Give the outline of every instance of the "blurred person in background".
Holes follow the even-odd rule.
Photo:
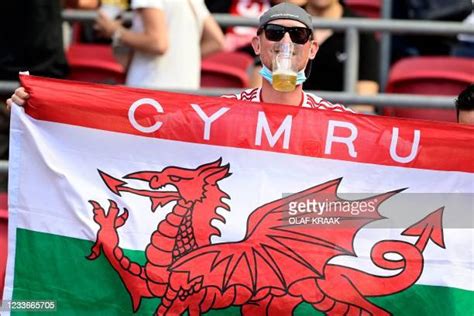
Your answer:
[[[62,2],[58,0],[45,1],[37,0],[16,0],[14,1],[0,1],[0,80],[18,80],[18,72],[28,70],[31,74],[57,78],[64,78],[68,72],[68,67],[64,51],[62,28]]]
[[[320,48],[318,52],[318,57],[312,61],[312,72],[309,76],[304,85],[304,89],[330,91],[343,91],[344,73],[344,68],[348,55],[348,50],[345,46],[345,36],[344,32],[335,32],[329,29],[317,29],[313,30],[315,38]],[[359,67],[358,81],[354,91],[361,95],[373,95],[377,93],[379,89],[378,82],[378,57],[379,59],[378,46],[374,34],[370,33],[360,33]],[[340,0],[309,0],[305,8],[313,17],[340,20],[338,19],[358,17],[349,8],[342,4]]]
[[[15,0],[13,1],[0,1],[0,80],[18,81],[18,72],[28,70],[31,74],[63,79],[68,73],[68,66],[64,52],[61,13],[63,3],[58,0]],[[0,112],[0,160],[8,160],[9,122],[9,114],[3,110],[6,108],[2,106]],[[0,190],[7,190],[7,174],[0,174]],[[7,97],[0,94],[1,103]]]
[[[464,124],[474,125],[474,84],[470,84],[460,93],[455,102],[456,109],[457,113],[457,119],[459,123]]]
[[[315,38],[320,48],[318,52],[318,57],[313,60],[311,64],[311,71],[303,87],[309,90],[334,91],[343,91],[344,75],[344,71],[349,50],[345,46],[345,32],[336,32],[330,29],[318,29],[313,30]],[[360,95],[374,95],[378,93],[379,89],[378,81],[379,65],[379,53],[378,44],[373,33],[359,33],[360,39],[358,73],[358,80],[355,87],[355,92]],[[351,18],[360,17],[355,14],[344,4],[342,0],[309,0],[304,8],[314,17],[319,18],[339,20],[345,18]],[[375,113],[375,107],[370,105],[353,105],[352,108],[359,112],[370,114]]]
[[[249,18],[258,18],[271,7],[271,0],[206,0],[206,5],[212,13],[219,13],[228,14],[235,16]],[[256,28],[243,26],[232,26],[224,29],[225,35],[225,51],[240,51],[246,53],[252,57],[255,57],[251,44],[251,41],[256,31]]]
[[[472,11],[473,7],[472,0],[398,0],[392,2],[392,18],[397,19],[437,21],[451,21],[462,22]],[[391,36],[391,60],[392,64],[402,58],[414,56],[429,56],[450,55],[457,42],[456,36],[448,35],[410,35],[402,34]]]
[[[74,9],[89,10],[97,9],[98,5],[99,7],[100,0],[63,0],[64,3],[65,1],[65,7],[68,8]]]
[[[130,86],[145,87],[159,89],[198,89],[200,84],[201,58],[223,49],[224,37],[220,28],[204,4],[203,0],[131,0],[131,7],[134,13],[131,29],[126,29],[119,21],[107,16],[105,12],[100,11],[95,26],[96,30],[104,37],[111,38],[114,45],[122,45],[131,48],[131,54],[127,69],[126,84]]]
[[[457,39],[457,43],[455,43],[451,54],[455,56],[464,57],[469,57],[474,58],[474,34],[458,34]],[[463,23],[472,27],[474,27],[474,0],[472,0],[472,4],[473,8],[470,15],[464,19]]]
[[[236,0],[206,0],[205,2],[207,6],[212,13],[219,13],[248,18],[258,18],[272,6],[284,2],[289,2],[299,6],[306,4],[307,0]],[[247,53],[253,57],[255,57],[255,55],[251,45],[251,41],[256,31],[256,28],[244,26],[233,26],[225,29],[225,34],[226,40],[225,49],[228,51],[241,51]]]
[[[79,43],[111,44],[111,38],[105,38],[99,35],[94,28],[95,21],[88,21],[74,22],[74,26],[72,31],[74,39]],[[121,14],[129,9],[130,0],[68,0],[66,1],[72,4],[66,7],[70,8],[74,8],[84,10],[98,10],[102,6],[113,6],[120,9],[120,13],[117,18],[121,17]],[[126,27],[130,27],[128,20]],[[78,2],[77,4],[73,2]]]

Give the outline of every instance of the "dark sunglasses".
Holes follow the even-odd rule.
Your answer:
[[[292,41],[296,44],[305,44],[312,36],[313,32],[309,28],[301,27],[287,27],[279,25],[273,24],[267,24],[260,28],[258,34],[260,34],[263,29],[265,36],[268,40],[277,42],[281,40],[284,36],[286,32],[288,32]]]

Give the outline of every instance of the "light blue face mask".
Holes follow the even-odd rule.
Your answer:
[[[261,76],[271,84],[272,84],[272,73],[264,64],[259,72]],[[304,83],[306,80],[307,79],[305,74],[304,70],[302,70],[297,73],[296,85],[300,85]]]

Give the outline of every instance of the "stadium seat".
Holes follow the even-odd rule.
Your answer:
[[[381,0],[346,0],[345,3],[354,13],[363,17],[376,18],[380,18],[381,16]]]
[[[94,44],[72,44],[69,48],[66,54],[68,62],[70,66],[70,73],[67,79],[82,81],[101,83],[118,84],[124,83],[125,79],[125,72],[123,68],[115,59],[110,45]]]
[[[6,264],[8,249],[7,248],[8,242],[8,218],[7,197],[7,193],[2,192],[0,195],[0,298],[2,297],[3,293],[4,280],[5,276]]]
[[[240,88],[244,88],[248,86],[249,78],[248,70],[253,63],[253,58],[247,54],[238,52],[221,52],[219,53],[213,54],[202,61],[201,70],[201,87]]]
[[[400,60],[392,66],[389,75],[386,92],[389,93],[456,96],[469,84],[474,82],[474,59],[448,56],[432,56],[428,57],[411,57]],[[381,114],[387,115],[422,119],[448,121],[456,121],[456,115],[453,102],[453,109],[447,109],[392,107],[384,107]]]

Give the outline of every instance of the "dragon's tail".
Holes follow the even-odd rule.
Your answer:
[[[379,276],[353,269],[343,272],[352,282],[361,294],[365,296],[382,296],[396,293],[404,290],[414,284],[420,276],[423,268],[423,256],[420,250],[412,244],[402,241],[379,241],[372,249],[371,257],[374,263],[379,267],[386,270],[401,270],[398,274],[391,276]],[[387,254],[395,254],[402,258],[396,259],[386,259]]]
[[[374,246],[372,251],[371,258],[376,265],[386,270],[403,269],[399,273],[393,276],[378,276],[352,268],[333,264],[328,264],[324,270],[324,278],[317,280],[317,284],[327,298],[318,304],[312,304],[319,310],[327,310],[335,303],[334,308],[330,308],[329,311],[336,312],[338,302],[340,307],[345,307],[349,306],[353,309],[362,311],[371,315],[390,315],[390,313],[367,300],[368,296],[382,296],[397,293],[407,288],[416,282],[421,273],[423,265],[423,257],[421,252],[413,245],[409,243],[401,241],[381,241]],[[395,253],[402,257],[400,260],[390,260],[383,257],[388,253],[392,254]]]
[[[443,208],[440,208],[405,230],[402,234],[405,235],[418,237],[417,243],[413,244],[404,241],[392,240],[381,241],[374,245],[371,254],[371,258],[375,265],[385,270],[401,270],[398,274],[391,276],[378,276],[354,269],[335,265],[328,265],[325,269],[325,279],[330,280],[336,280],[342,278],[350,280],[354,287],[364,296],[380,296],[392,294],[402,291],[413,285],[418,279],[422,273],[424,261],[423,252],[429,240],[441,247],[444,248],[444,244],[442,226],[442,214]],[[390,254],[395,254],[400,257],[396,259],[390,259],[386,257]]]

